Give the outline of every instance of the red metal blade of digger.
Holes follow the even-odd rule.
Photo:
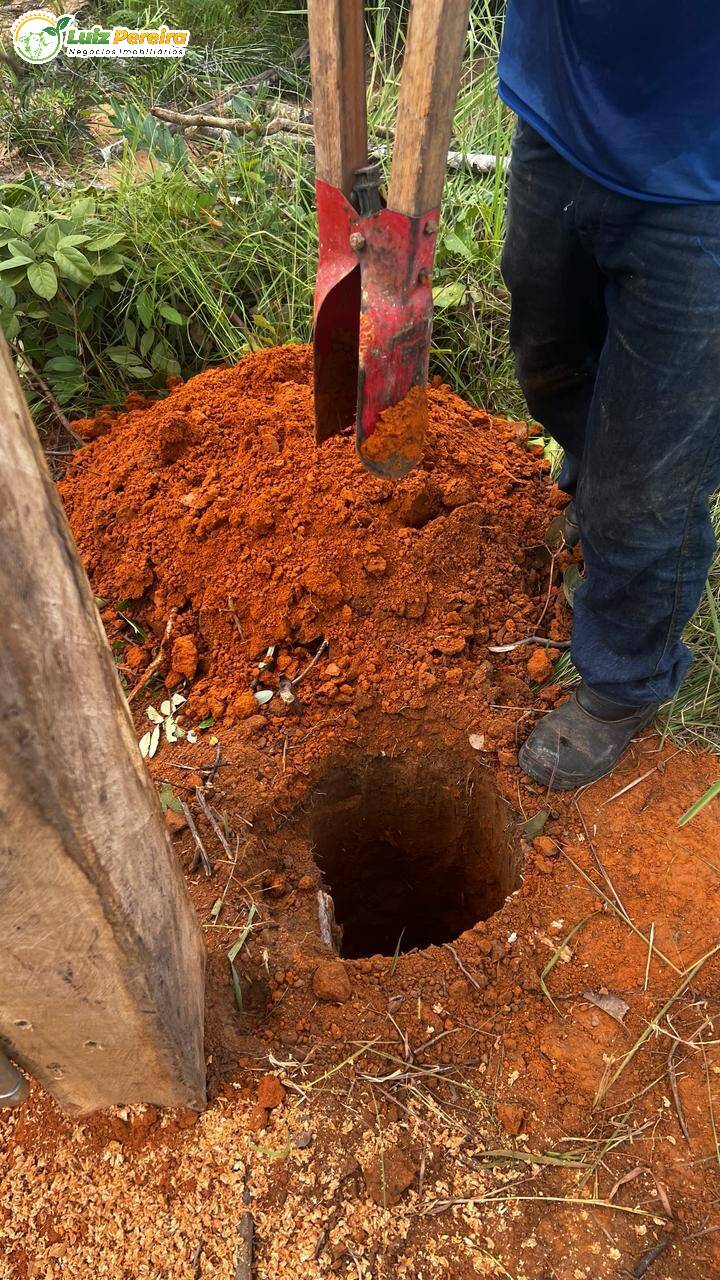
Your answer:
[[[314,389],[316,440],[320,443],[332,436],[351,427],[355,421],[357,398],[360,309],[360,268],[357,255],[349,243],[358,215],[340,190],[318,179],[316,186],[319,247],[314,302]]]
[[[357,224],[366,241],[362,250],[362,285],[356,442],[362,464],[378,476],[397,478],[404,476],[421,460],[427,421],[426,391],[432,323],[432,273],[438,218],[437,209],[415,219],[387,209]]]

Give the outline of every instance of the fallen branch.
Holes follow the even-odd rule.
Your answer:
[[[155,656],[147,668],[144,674],[127,696],[126,702],[130,704],[135,697],[146,685],[157,670],[163,658],[164,647],[172,631],[175,619],[177,613],[177,609],[173,609],[169,615],[165,630],[157,652]]]
[[[185,113],[165,108],[155,107],[150,111],[154,117],[165,123],[173,124],[183,129],[192,128],[200,128],[231,132],[237,134],[253,133],[260,137],[265,137],[281,132],[290,132],[302,136],[314,136],[313,126],[302,122],[284,117],[275,117],[265,125],[259,125],[257,121],[249,121],[241,118],[210,115],[203,113]]]
[[[176,129],[202,129],[214,132],[209,136],[217,136],[223,132],[232,132],[239,135],[255,134],[258,140],[283,132],[302,138],[314,139],[314,129],[313,124],[282,116],[276,117],[258,131],[258,122],[239,118],[214,115],[202,110],[191,112],[182,112],[160,107],[152,107],[151,115]],[[509,163],[508,157],[499,157],[493,153],[450,151],[447,157],[447,167],[452,171],[468,170],[478,176],[485,176],[493,173],[499,168],[505,171]],[[379,160],[388,154],[389,147],[383,143],[374,149],[374,154]],[[374,133],[393,138],[392,131],[375,128]]]
[[[27,370],[30,380],[35,386],[40,395],[46,402],[65,431],[79,446],[87,443],[74,430],[61,408],[47,383],[34,367],[24,350],[12,340],[9,344],[15,356],[23,362]]]

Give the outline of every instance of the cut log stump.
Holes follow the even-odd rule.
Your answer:
[[[206,1095],[203,1040],[204,944],[134,732],[101,622],[5,343],[0,341],[0,885],[0,1044],[8,1056],[37,1078],[68,1112],[85,1112],[115,1103],[149,1102],[167,1106],[201,1106]]]

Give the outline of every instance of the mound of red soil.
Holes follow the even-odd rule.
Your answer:
[[[400,484],[379,480],[361,468],[349,438],[314,443],[309,350],[291,346],[250,355],[234,368],[210,369],[155,403],[131,396],[126,411],[74,424],[91,442],[78,454],[61,487],[71,524],[96,593],[112,604],[105,621],[112,621],[117,603],[161,637],[172,610],[177,612],[164,670],[168,687],[191,680],[188,713],[233,722],[288,712],[277,691],[279,677],[296,678],[325,639],[330,647],[296,692],[307,706],[303,722],[345,707],[357,714],[373,704],[390,713],[453,704],[455,717],[476,718],[474,703],[485,704],[497,693],[487,647],[533,631],[543,603],[549,561],[541,540],[559,501],[544,464],[525,444],[525,428],[472,408],[441,384],[429,392],[429,428],[422,464]],[[258,682],[277,694],[263,709],[252,694]],[[528,659],[527,649],[501,662],[503,672]],[[136,670],[144,665],[135,645],[131,664]],[[270,646],[276,646],[270,665],[259,667]],[[146,663],[157,644],[150,635]]]

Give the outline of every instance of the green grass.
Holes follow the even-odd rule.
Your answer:
[[[21,82],[0,65],[0,120],[29,167],[22,181],[0,191],[3,204],[42,212],[42,218],[61,218],[91,183],[95,220],[111,232],[122,228],[123,270],[90,282],[62,281],[63,306],[42,317],[43,302],[21,295],[27,312],[11,321],[7,298],[0,322],[19,326],[13,331],[70,415],[119,401],[136,382],[133,371],[144,365],[143,387],[160,389],[177,364],[188,375],[214,361],[233,360],[257,346],[310,339],[316,246],[312,156],[306,140],[278,135],[264,144],[233,136],[188,149],[148,115],[153,104],[188,109],[272,66],[279,71],[274,86],[239,91],[229,108],[250,118],[267,119],[277,98],[310,108],[308,57],[293,58],[305,36],[302,0],[286,0],[275,8],[256,0],[170,0],[166,8],[154,0],[103,0],[83,10],[82,21],[153,23],[169,19],[192,30],[191,51],[184,61],[121,67],[106,59],[89,74],[86,66],[33,70]],[[448,174],[434,280],[436,300],[432,368],[469,400],[510,416],[525,416],[507,344],[508,299],[499,272],[506,191],[502,163],[483,179],[461,169]],[[494,91],[501,5],[494,0],[473,0],[470,38],[451,145],[454,150],[490,152],[501,162],[509,153],[513,122]],[[720,752],[720,560],[715,560],[708,594],[687,632],[697,660],[678,695],[662,714],[664,732],[683,744],[698,743]],[[394,123],[407,0],[371,0],[367,5],[370,133],[375,144],[384,147]],[[88,109],[115,100],[126,143],[109,185],[83,124]],[[59,166],[76,178],[68,191],[51,178]],[[137,150],[150,151],[151,162],[138,175]],[[80,363],[72,375],[42,362]],[[568,658],[557,668],[560,680],[573,678]],[[714,525],[720,533],[720,500],[714,505]]]

